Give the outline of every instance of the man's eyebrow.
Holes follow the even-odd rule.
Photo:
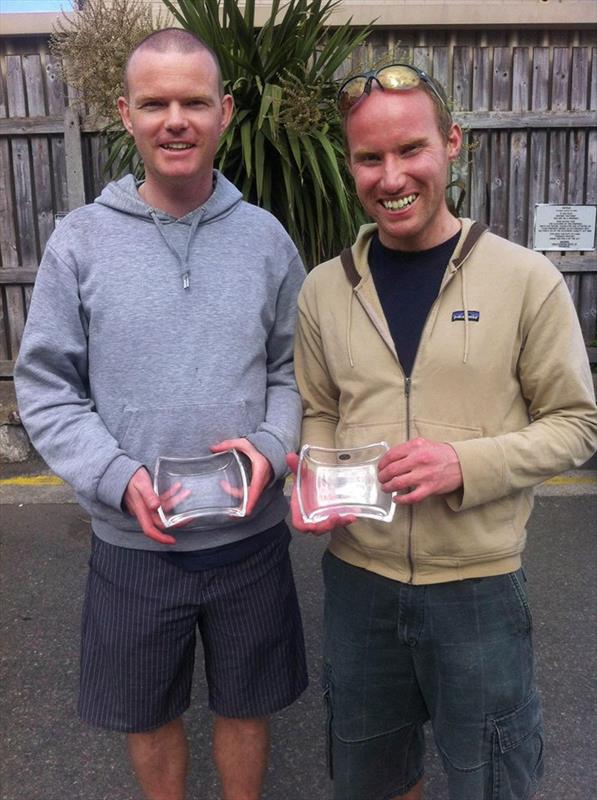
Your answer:
[[[374,148],[361,147],[352,151],[352,158],[375,155],[379,152]]]
[[[164,102],[169,102],[172,98],[163,95],[159,94],[141,94],[135,97],[135,103],[138,104],[155,101]],[[210,95],[198,93],[181,98],[176,98],[179,102],[186,103],[186,102],[201,101],[208,102],[210,99]]]
[[[416,146],[420,146],[426,144],[428,141],[428,137],[424,136],[420,136],[420,137],[413,139],[407,141],[401,144],[401,149]]]

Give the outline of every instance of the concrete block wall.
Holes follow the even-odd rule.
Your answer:
[[[0,463],[16,463],[25,461],[32,456],[34,452],[27,435],[21,423],[18,411],[13,380],[0,380]]]

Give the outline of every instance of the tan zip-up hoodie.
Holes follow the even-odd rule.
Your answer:
[[[400,581],[424,584],[506,573],[518,569],[526,536],[525,527],[533,505],[533,486],[555,474],[583,463],[597,448],[597,417],[592,380],[577,316],[567,288],[558,270],[544,257],[486,231],[463,259],[472,220],[462,220],[462,233],[424,327],[412,374],[408,382],[400,365],[366,259],[375,224],[362,227],[352,251],[358,275],[353,288],[338,257],[312,270],[301,291],[294,367],[304,406],[302,443],[333,447],[357,446],[384,440],[393,445],[417,437],[450,443],[459,455],[464,486],[458,493],[432,497],[413,507],[398,506],[392,523],[361,520],[331,533],[330,551],[347,562]]]

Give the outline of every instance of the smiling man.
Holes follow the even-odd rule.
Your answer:
[[[217,58],[199,39],[180,29],[165,29],[142,41],[128,59],[119,111],[144,163],[145,179],[138,184],[131,175],[108,185],[94,203],[70,213],[51,237],[39,270],[15,374],[21,416],[34,444],[52,468],[73,485],[93,524],[92,551],[83,616],[79,714],[90,724],[127,733],[130,757],[147,800],[184,800],[188,753],[182,715],[189,705],[197,629],[202,637],[210,707],[214,718],[213,750],[225,800],[257,800],[261,793],[268,756],[268,716],[293,702],[307,685],[301,622],[288,552],[287,504],[283,494],[286,452],[298,444],[300,401],[294,381],[292,355],[297,295],[305,273],[296,249],[278,222],[266,212],[244,202],[239,191],[214,168],[216,149],[233,113],[233,100],[224,93]],[[197,457],[233,448],[243,454],[252,466],[245,519],[165,530],[158,512],[162,499],[153,492],[152,477],[157,457]]]
[[[586,460],[597,446],[597,418],[591,376],[575,310],[562,276],[544,257],[499,238],[477,223],[451,216],[444,197],[449,165],[459,154],[463,134],[452,120],[443,89],[420,69],[399,63],[347,80],[338,96],[344,118],[348,163],[360,201],[375,223],[363,227],[353,248],[312,271],[301,290],[295,364],[304,407],[302,442],[340,449],[386,440],[391,447],[379,464],[378,478],[384,492],[395,493],[396,512],[391,523],[336,517],[311,526],[302,521],[296,496],[292,499],[293,523],[301,531],[332,536],[323,561],[325,588],[324,684],[329,710],[330,763],[336,800],[419,800],[423,795],[423,725],[430,719],[448,779],[450,800],[528,800],[535,792],[542,772],[543,738],[540,704],[534,680],[531,622],[521,561],[534,484]]]

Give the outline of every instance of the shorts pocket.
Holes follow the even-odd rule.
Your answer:
[[[516,709],[493,719],[493,742],[492,787],[491,800],[528,800],[536,790],[543,771],[543,731],[541,707],[538,695],[535,690],[525,703]]]
[[[532,615],[525,588],[526,579],[522,568],[517,571],[509,574],[508,576],[511,582],[516,600],[517,605],[520,612],[521,622],[520,632],[524,634],[530,634],[533,626]]]

